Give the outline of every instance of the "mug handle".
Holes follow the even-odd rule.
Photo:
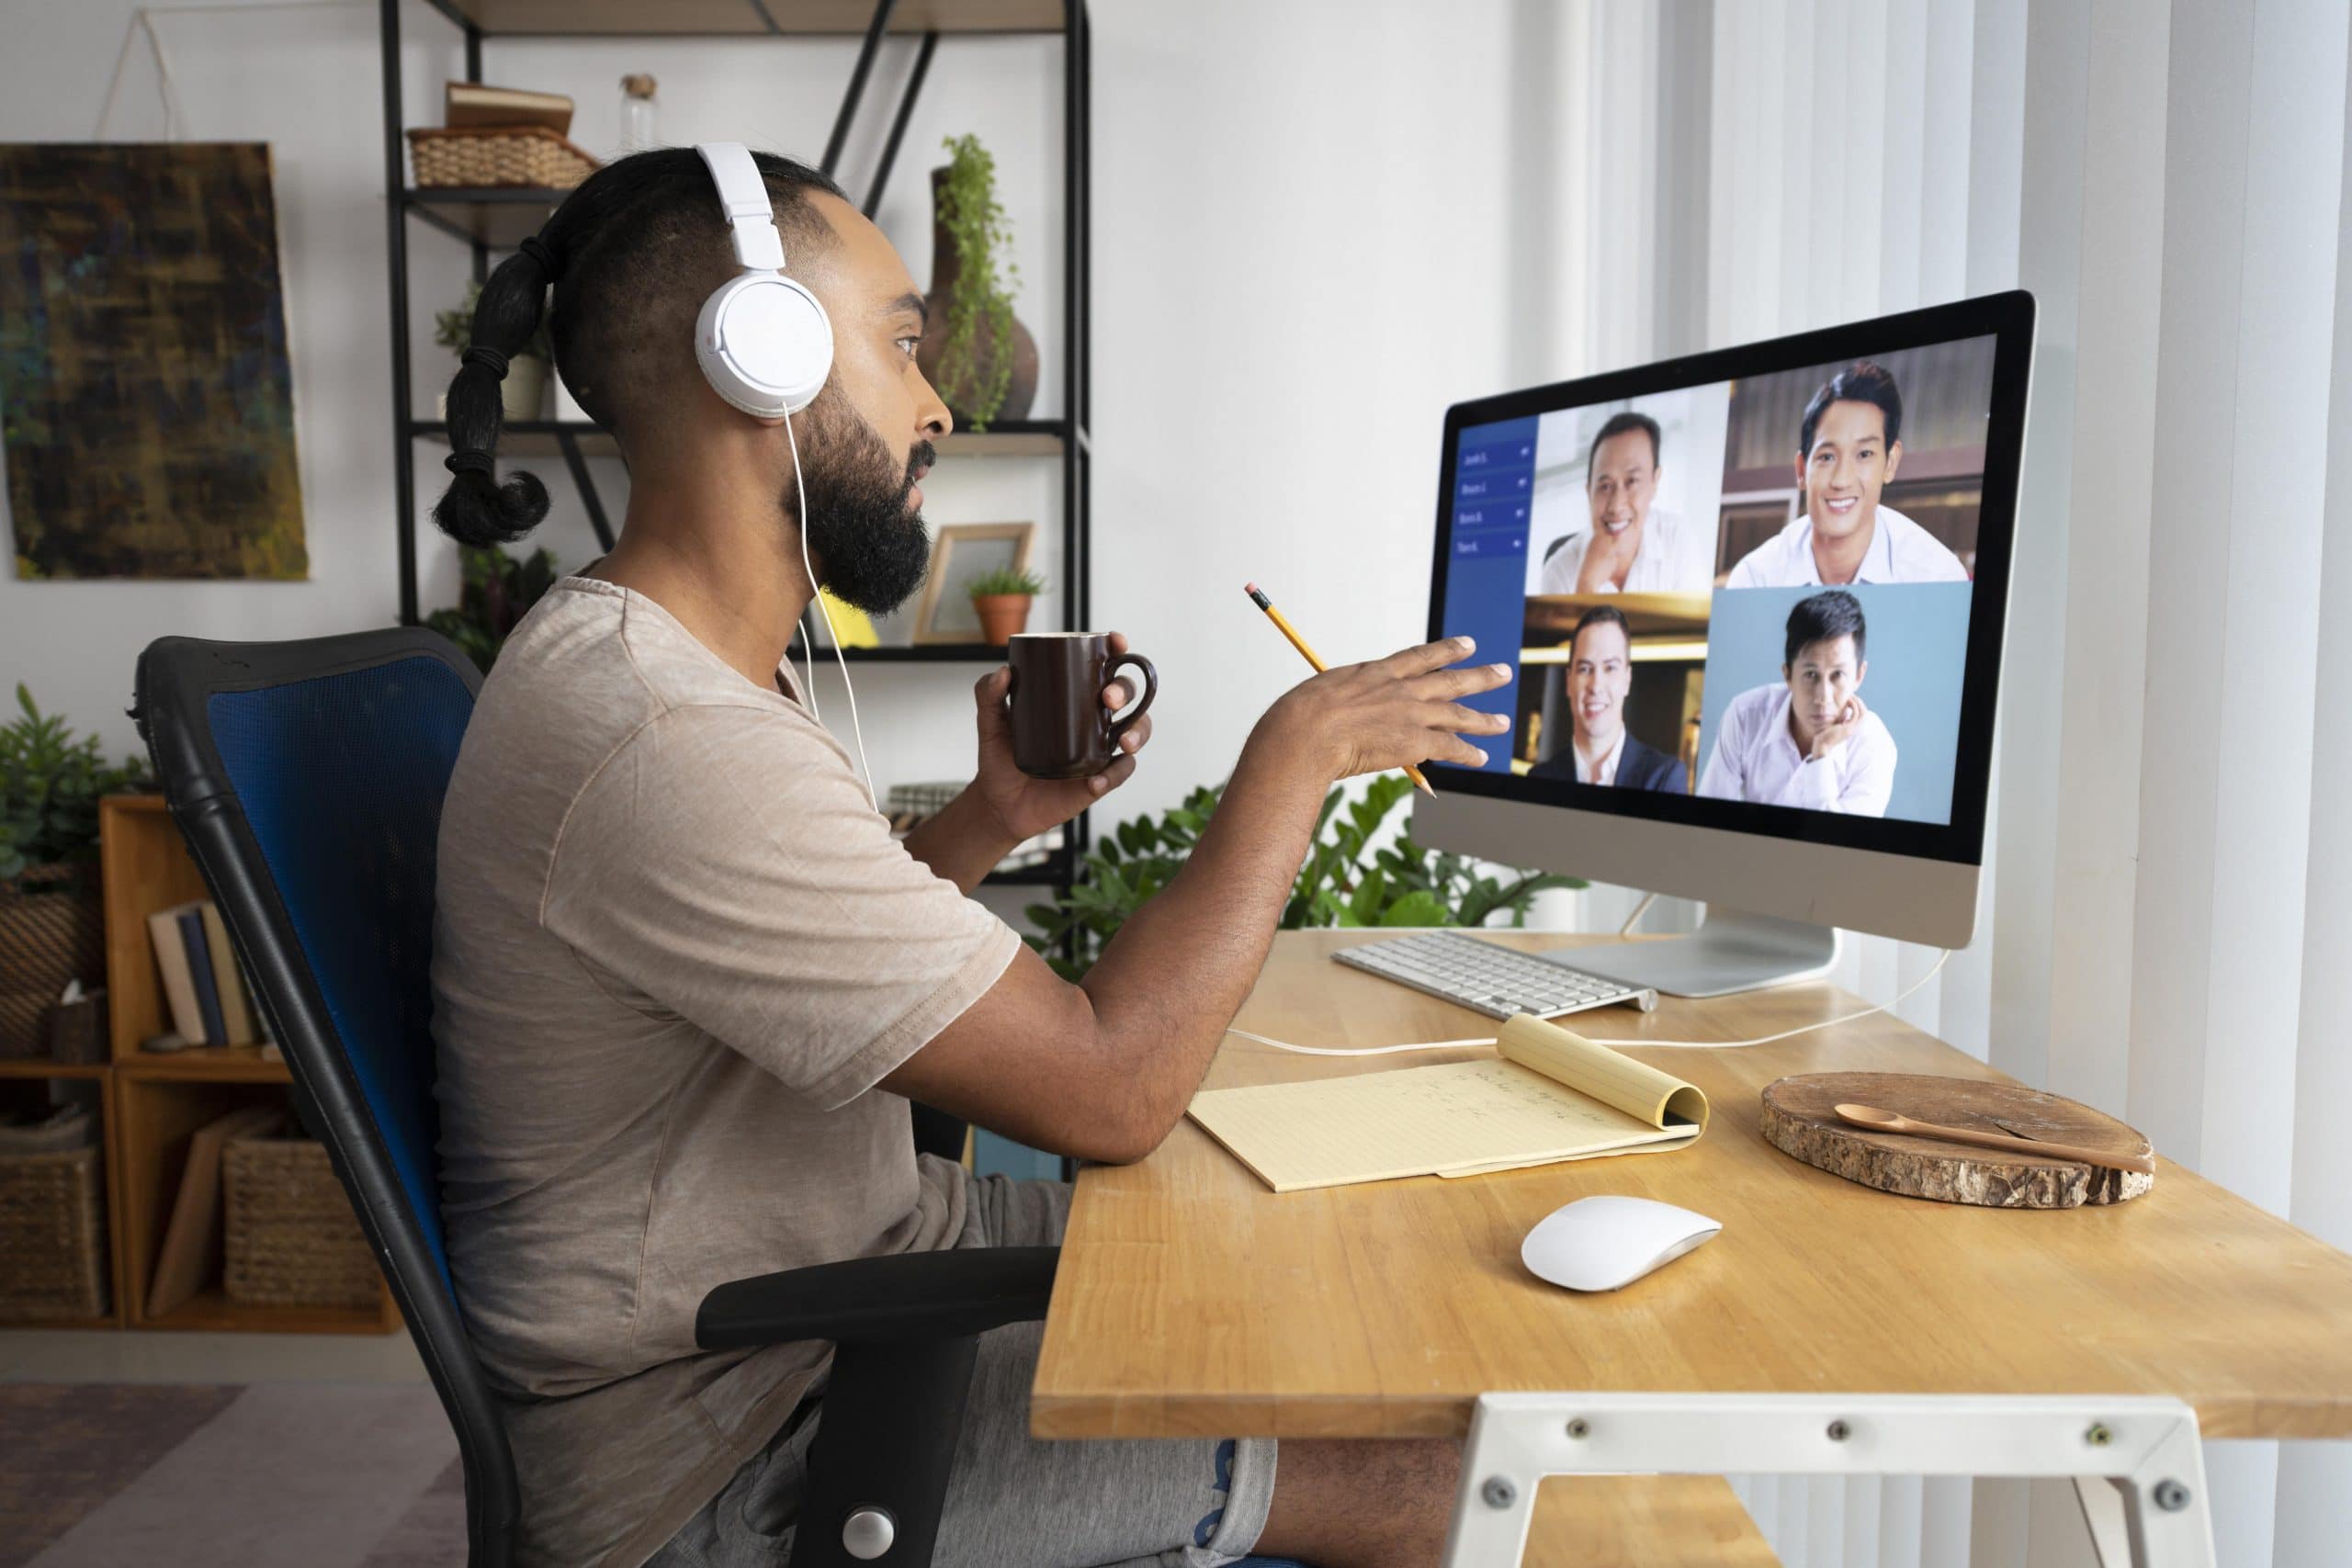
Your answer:
[[[1139,654],[1129,652],[1114,660],[1106,671],[1106,681],[1116,676],[1122,667],[1133,664],[1141,670],[1146,684],[1142,696],[1136,705],[1112,722],[1108,732],[1114,750],[1126,729],[1148,711],[1156,696],[1157,689],[1156,670],[1149,660]]]

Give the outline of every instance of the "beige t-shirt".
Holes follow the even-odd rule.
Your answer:
[[[566,578],[525,618],[483,687],[449,786],[441,828],[434,964],[444,1214],[459,1305],[503,1404],[521,1483],[523,1562],[633,1566],[650,1554],[778,1430],[824,1362],[817,1343],[707,1355],[695,1347],[694,1316],[705,1292],[726,1280],[820,1262],[951,1246],[964,1221],[961,1171],[913,1153],[908,1101],[873,1087],[993,985],[1019,946],[1012,930],[894,842],[837,742],[791,695],[745,680],[647,597],[596,580]]]

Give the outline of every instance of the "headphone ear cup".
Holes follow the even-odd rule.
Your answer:
[[[713,389],[730,405],[753,416],[772,418],[800,412],[819,394],[829,376],[834,352],[831,322],[820,300],[799,282],[776,272],[752,271],[729,280],[707,299],[698,316],[695,335],[696,359]]]

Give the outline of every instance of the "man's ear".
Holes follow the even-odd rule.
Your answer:
[[[1896,476],[1903,452],[1903,446],[1899,439],[1888,445],[1882,484],[1894,481]]]
[[[1855,678],[1852,690],[1859,691],[1866,679],[1868,668],[1867,660],[1858,661]]]

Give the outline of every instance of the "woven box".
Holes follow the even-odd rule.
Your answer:
[[[99,1147],[93,1145],[60,1152],[0,1155],[0,1317],[26,1319],[82,1319],[104,1315],[109,1309]]]
[[[287,1306],[363,1307],[378,1303],[379,1276],[372,1253],[322,1143],[303,1138],[248,1137],[228,1141],[221,1155],[225,1216],[225,1294],[234,1303]]]
[[[78,978],[92,987],[104,981],[104,921],[94,881],[66,867],[44,867],[27,872],[13,886],[0,885],[0,1057],[38,1056],[47,1052],[50,1012],[69,981]]]
[[[451,187],[514,187],[571,189],[599,165],[594,158],[562,135],[543,126],[517,126],[453,129],[424,128],[408,130],[415,186],[419,188]]]

